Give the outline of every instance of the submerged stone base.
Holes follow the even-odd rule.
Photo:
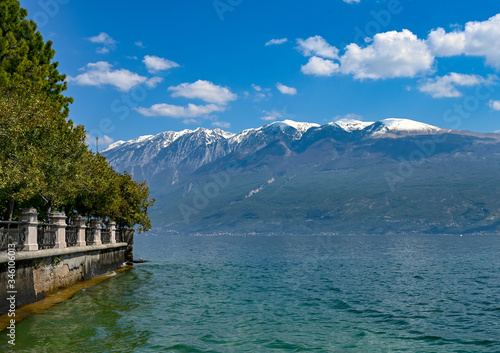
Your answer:
[[[123,267],[126,260],[127,243],[112,244],[42,250],[30,252],[16,252],[14,261],[9,263],[8,252],[0,253],[0,313],[8,313],[11,303],[9,299],[15,298],[15,304],[16,308],[32,303],[45,297],[46,293],[51,292],[59,288],[69,286],[83,280],[87,280],[91,278]],[[15,277],[9,276],[9,269],[15,263]],[[10,287],[9,279],[15,279],[14,288]]]

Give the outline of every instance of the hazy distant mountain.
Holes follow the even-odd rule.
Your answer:
[[[141,137],[133,140],[116,142],[103,152],[115,169],[132,173],[137,180],[147,180],[157,203],[152,213],[154,226],[184,232],[232,232],[322,233],[457,232],[495,232],[500,229],[500,135],[449,130],[406,119],[386,119],[375,122],[344,120],[323,125],[290,121],[275,122],[256,129],[248,129],[237,134],[201,128]]]

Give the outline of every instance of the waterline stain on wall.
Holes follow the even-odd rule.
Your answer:
[[[128,243],[118,243],[116,244],[96,245],[81,247],[75,247],[59,249],[50,249],[28,252],[22,251],[16,253],[14,262],[15,272],[15,283],[14,287],[0,286],[0,313],[6,313],[13,308],[9,300],[13,295],[16,309],[45,298],[47,294],[56,292],[61,288],[71,286],[82,281],[86,281],[92,278],[121,268],[125,266]],[[0,283],[7,284],[10,277],[9,268],[9,262],[7,254],[0,253]]]
[[[68,287],[58,289],[46,294],[44,299],[38,301],[24,306],[20,308],[16,309],[16,314],[15,319],[17,323],[26,318],[31,317],[50,308],[55,305],[71,298],[79,291],[96,285],[106,280],[117,276],[127,270],[133,268],[133,266],[127,266],[108,273],[94,277],[88,280],[79,282]],[[10,323],[10,319],[7,314],[0,316],[0,332],[6,329]]]

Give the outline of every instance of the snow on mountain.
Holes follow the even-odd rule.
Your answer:
[[[407,119],[388,118],[378,122],[382,124],[379,127],[375,128],[372,135],[382,135],[386,133],[423,133],[427,134],[438,133],[444,130],[441,128],[427,124]]]
[[[296,122],[288,119],[286,120],[273,122],[258,129],[260,131],[270,131],[278,129],[285,135],[292,138],[294,140],[299,140],[305,132],[314,127],[320,127],[319,124],[303,122]]]
[[[187,173],[191,172],[206,164],[228,155],[233,152],[250,150],[256,151],[278,140],[288,149],[292,143],[299,141],[308,130],[314,128],[313,134],[308,134],[308,139],[317,137],[321,139],[328,135],[331,127],[338,127],[335,139],[342,141],[344,134],[347,139],[356,138],[360,139],[405,136],[409,134],[431,134],[445,132],[438,127],[406,119],[386,119],[376,122],[367,122],[356,120],[341,120],[322,126],[318,124],[288,120],[274,122],[258,128],[248,129],[236,134],[219,129],[198,128],[195,130],[169,131],[154,135],[147,135],[128,141],[117,141],[102,152],[114,167],[118,170],[131,170],[141,178],[158,174],[165,170],[169,170],[175,175],[173,181],[181,170]],[[359,135],[353,136],[352,131],[357,131]]]
[[[114,149],[128,142],[126,141],[120,140],[111,144],[105,149],[100,152],[106,152],[106,151]]]
[[[122,147],[133,146],[136,148],[141,148],[144,144],[143,142],[149,142],[159,146],[159,148],[165,148],[181,137],[190,134],[205,135],[207,143],[211,143],[221,137],[227,139],[235,135],[236,134],[217,129],[213,130],[202,128],[198,128],[195,130],[186,129],[178,132],[170,131],[163,132],[156,135],[146,135],[127,141],[118,141],[110,145],[104,150],[101,152],[105,152]]]
[[[137,145],[141,143],[142,142],[150,140],[155,135],[144,135],[146,136],[141,136],[135,139],[127,141],[123,141],[121,140],[111,144],[104,150],[102,152],[116,148],[120,146],[129,145],[133,145],[133,144]]]
[[[237,145],[246,142],[250,142],[260,140],[262,139],[262,135],[266,135],[266,130],[273,129],[280,129],[284,133],[287,129],[291,127],[295,130],[293,137],[295,139],[300,139],[303,134],[308,130],[313,127],[320,127],[320,125],[315,123],[299,122],[292,121],[287,119],[283,121],[278,121],[270,123],[259,128],[253,128],[244,130],[241,132],[230,137],[230,141],[229,141],[231,145]]]
[[[133,171],[137,167],[141,168],[141,173],[147,173],[137,177],[144,178],[148,172],[154,174],[165,168],[176,168],[179,164],[183,163],[189,167],[194,169],[228,153],[227,140],[235,134],[218,129],[214,129],[198,128],[195,130],[185,130],[177,132],[171,131],[162,132],[156,135],[150,135],[144,136],[128,141],[120,141],[111,145],[102,152],[108,159],[113,167],[117,168],[117,170],[129,170]]]
[[[160,142],[161,149],[162,148],[164,148],[168,146],[173,142],[179,138],[187,134],[193,133],[194,131],[192,130],[186,129],[178,132],[170,131],[164,132],[156,135],[153,140],[156,141]]]
[[[335,124],[342,128],[344,130],[350,132],[357,130],[362,130],[367,127],[375,123],[373,122],[368,122],[352,119],[341,119],[329,124]]]
[[[242,141],[243,141],[247,139],[252,135],[254,135],[260,131],[260,129],[256,129],[252,128],[251,129],[247,129],[237,134],[236,134],[230,138],[230,142],[232,145],[236,145],[242,143]]]
[[[299,122],[292,121],[287,119],[288,120],[281,121],[277,121],[270,124],[267,126],[275,126],[280,128],[283,130],[288,127],[291,127],[302,133],[306,132],[309,129],[313,127],[320,127],[320,125],[315,123]]]
[[[377,122],[367,122],[351,119],[341,119],[328,125],[336,125],[348,132],[367,129],[365,130],[370,133],[372,137],[381,137],[388,133],[398,134],[399,133],[420,133],[427,134],[438,133],[444,131],[441,128],[423,123],[407,119],[388,118]]]
[[[250,144],[259,141],[265,140],[266,132],[274,128],[279,128],[285,135],[288,128],[292,128],[296,131],[290,136],[294,139],[300,139],[305,132],[312,128],[321,128],[320,124],[303,122],[297,122],[290,120],[277,121],[258,128],[248,129],[236,134],[219,129],[214,129],[198,128],[195,130],[186,129],[178,132],[170,131],[165,132],[155,135],[145,135],[129,141],[118,141],[112,144],[102,152],[113,152],[119,150],[137,149],[147,145],[155,145],[154,150],[158,151],[167,147],[181,138],[187,138],[191,140],[196,140],[200,143],[207,145],[225,140],[231,146],[236,146],[243,143]],[[350,132],[360,130],[364,130],[372,136],[376,137],[380,137],[386,133],[438,133],[444,131],[441,128],[423,123],[407,119],[388,118],[377,122],[368,122],[351,119],[342,119],[326,125],[337,125],[346,132]]]
[[[228,132],[225,131],[221,129],[214,129],[214,130],[202,128],[197,129],[192,132],[198,137],[204,138],[208,144],[214,143],[215,142],[221,139],[227,139],[235,135],[235,134]]]

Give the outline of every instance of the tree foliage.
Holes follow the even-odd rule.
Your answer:
[[[44,42],[42,35],[37,30],[37,26],[34,21],[26,19],[27,11],[21,7],[18,0],[1,0],[0,5],[0,87],[17,87],[21,85],[26,89],[34,89],[45,94],[67,117],[69,104],[73,102],[72,98],[63,96],[62,92],[68,89],[65,80],[66,76],[59,73],[57,69],[59,62],[51,62],[55,54],[51,41]]]
[[[113,211],[111,216],[116,222],[119,227],[131,227],[137,224],[141,226],[139,230],[143,231],[151,229],[151,221],[148,215],[148,209],[154,204],[155,200],[149,200],[149,189],[146,182],[136,182],[133,180],[131,175],[125,172],[124,174],[118,176],[118,202],[115,203],[116,207]]]
[[[5,218],[11,218],[20,207],[36,207],[44,219],[53,210],[65,211],[69,215],[80,215],[105,219],[112,219],[120,226],[129,228],[139,224],[141,232],[152,228],[148,212],[154,201],[149,200],[149,190],[145,182],[135,182],[129,174],[120,174],[114,171],[103,156],[90,152],[85,144],[85,132],[83,126],[76,126],[51,104],[51,100],[42,93],[33,92],[18,94],[17,90],[0,88],[0,210]]]
[[[77,215],[115,220],[122,227],[140,226],[140,231],[151,229],[151,222],[148,216],[148,209],[154,201],[149,200],[149,190],[146,184],[135,182],[129,174],[119,174],[112,169],[103,156],[91,152],[85,144],[86,131],[82,125],[75,126],[67,117],[72,99],[61,95],[66,88],[65,77],[57,71],[58,62],[50,62],[54,56],[51,41],[45,43],[34,22],[26,19],[27,11],[21,8],[17,0],[0,0],[0,213],[3,219],[11,219],[18,209],[24,207],[34,207],[38,209],[41,217],[46,219],[51,211],[65,211],[69,217]]]

